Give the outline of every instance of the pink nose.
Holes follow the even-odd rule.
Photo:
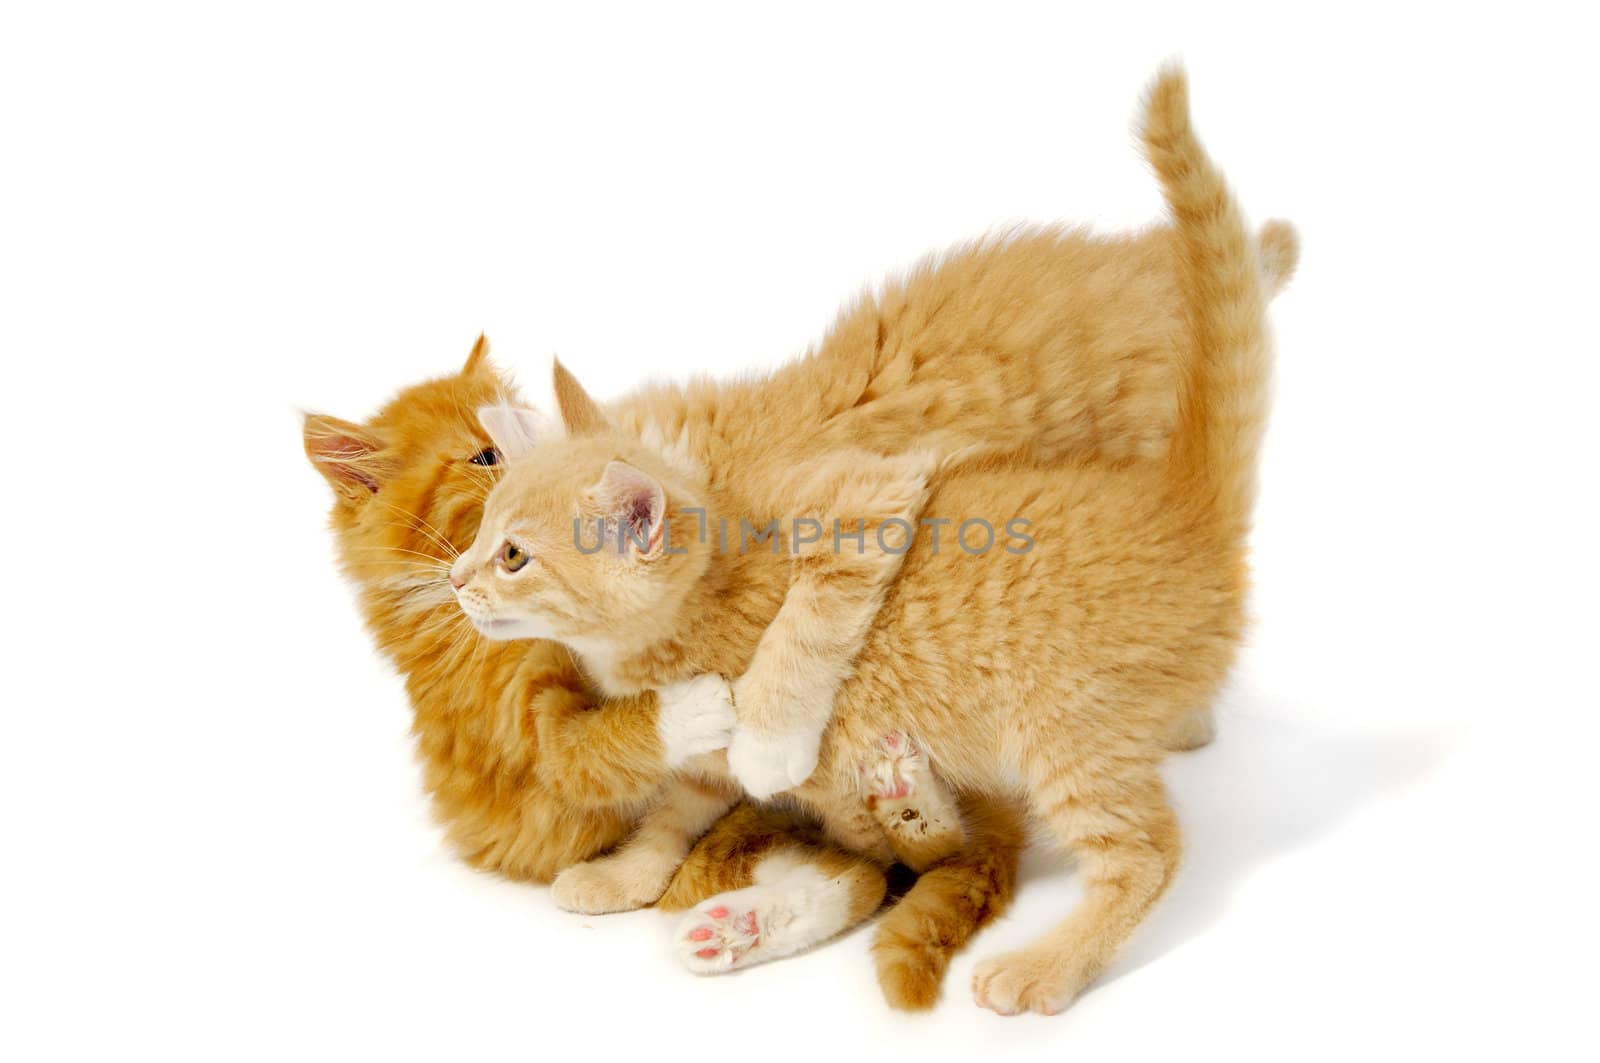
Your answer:
[[[458,591],[464,587],[466,580],[458,576],[452,571],[449,578],[450,583],[454,590]]]

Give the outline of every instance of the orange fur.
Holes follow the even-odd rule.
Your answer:
[[[883,733],[913,729],[945,780],[965,793],[1005,797],[1017,787],[1059,843],[1080,855],[1088,883],[1082,906],[1034,946],[981,964],[973,987],[979,1001],[1001,1012],[1060,1010],[1101,970],[1170,881],[1179,857],[1178,831],[1155,768],[1169,746],[1196,732],[1185,721],[1208,705],[1231,663],[1243,622],[1245,551],[1255,452],[1265,415],[1268,348],[1263,321],[1268,282],[1230,194],[1189,128],[1184,78],[1171,71],[1159,77],[1146,104],[1145,142],[1175,216],[1175,228],[1155,235],[1174,262],[1182,326],[1166,339],[1182,353],[1170,447],[1154,461],[1104,461],[1154,445],[1145,432],[1107,433],[1127,448],[1084,445],[1064,415],[1031,428],[1011,424],[974,444],[960,430],[972,409],[1050,409],[1054,391],[1010,393],[1019,363],[1058,381],[1067,370],[1042,356],[1067,342],[1053,331],[1042,338],[1015,303],[962,303],[967,287],[949,292],[947,328],[974,346],[919,360],[913,347],[891,406],[913,400],[935,419],[917,439],[943,462],[909,508],[942,519],[1031,520],[1033,549],[972,556],[923,544],[891,567],[867,617],[852,590],[839,601],[803,582],[810,555],[721,551],[683,536],[680,555],[658,548],[655,532],[663,518],[686,523],[689,507],[758,523],[851,494],[855,464],[824,451],[796,478],[785,410],[758,425],[702,396],[652,424],[600,418],[582,393],[567,389],[562,412],[578,438],[535,447],[491,495],[477,539],[456,565],[464,604],[479,625],[547,624],[576,650],[598,685],[618,696],[706,672],[748,677],[774,649],[767,630],[784,630],[804,650],[814,643],[851,650],[855,668],[832,689],[833,720],[813,776],[795,792],[825,819],[832,838],[864,851],[883,848],[881,828],[858,799],[859,758]],[[599,556],[582,554],[569,539],[573,518],[628,512],[648,531],[646,547]],[[792,405],[824,426],[854,426],[856,400],[872,406],[887,393],[846,382],[793,396]],[[953,365],[971,362],[965,386],[920,390]],[[978,341],[1014,329],[1028,341],[1013,359],[995,357],[1006,345]],[[513,571],[495,561],[508,542],[535,559]],[[858,428],[850,433],[854,445],[897,442]],[[740,730],[768,727],[740,705]]]
[[[879,925],[872,948],[882,990],[891,1005],[908,1011],[931,1008],[940,997],[944,973],[953,957],[977,931],[1005,912],[1014,896],[1018,859],[1025,835],[1022,817],[1011,803],[988,800],[972,795],[963,800],[962,815],[969,836],[965,847],[925,870],[907,895],[885,914]]]
[[[469,461],[491,445],[472,411],[505,395],[507,387],[488,365],[481,339],[460,374],[408,388],[363,426],[313,414],[305,419],[306,455],[336,489],[331,518],[342,570],[358,588],[361,611],[379,647],[405,676],[427,791],[449,842],[469,864],[519,879],[547,882],[562,868],[620,843],[662,783],[651,695],[621,700],[605,715],[596,714],[568,652],[556,644],[499,645],[481,640],[462,621],[446,580],[447,562],[474,535],[495,471]],[[548,755],[576,742],[607,751],[570,760],[579,771],[549,771]],[[614,747],[585,740],[601,729],[619,739]]]
[[[850,923],[870,915],[884,895],[883,865],[831,846],[800,816],[740,806],[717,825],[672,874],[693,837],[645,838],[668,847],[667,859],[645,868],[643,874],[670,876],[641,899],[620,887],[641,885],[604,861],[639,849],[638,820],[656,803],[665,779],[653,692],[597,703],[566,649],[552,642],[490,643],[470,631],[448,592],[447,563],[472,537],[496,469],[471,464],[491,443],[468,411],[509,396],[509,388],[489,365],[481,338],[461,373],[408,388],[363,425],[315,414],[305,418],[304,441],[308,457],[336,490],[331,518],[342,569],[359,589],[362,613],[380,648],[405,676],[431,806],[450,843],[469,864],[520,880],[549,882],[565,869],[569,902],[591,908],[631,907],[657,899],[671,911],[750,884],[769,856],[801,857],[850,886]]]

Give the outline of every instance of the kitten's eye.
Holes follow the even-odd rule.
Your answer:
[[[505,569],[509,572],[515,573],[525,566],[529,559],[529,553],[506,541],[500,555],[500,560]]]
[[[496,466],[500,461],[501,457],[499,452],[496,448],[491,446],[482,450],[469,459],[472,464],[487,467]]]

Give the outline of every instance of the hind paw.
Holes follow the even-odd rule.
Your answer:
[[[683,962],[694,973],[715,974],[733,970],[744,964],[761,942],[762,929],[755,906],[744,905],[730,895],[710,899],[688,913],[680,922],[676,938],[676,947]]]
[[[871,795],[886,800],[897,800],[909,797],[916,792],[920,781],[929,770],[927,759],[908,735],[899,731],[886,734],[878,743],[874,757],[863,763],[861,771],[864,786]]]

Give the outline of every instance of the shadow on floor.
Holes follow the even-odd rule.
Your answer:
[[[1446,757],[1453,740],[1446,731],[1331,732],[1238,691],[1224,698],[1217,741],[1204,750],[1172,756],[1164,770],[1184,834],[1184,861],[1178,879],[1101,980],[1102,986],[1138,969],[1204,931],[1225,915],[1236,887],[1254,870],[1330,834],[1363,808],[1423,779]],[[1037,848],[1025,858],[1020,882],[1027,908],[1037,908],[1039,887],[1061,876],[1062,856]],[[1060,896],[1063,917],[1082,895],[1074,874]],[[1371,874],[1371,868],[1351,867],[1350,875]]]

